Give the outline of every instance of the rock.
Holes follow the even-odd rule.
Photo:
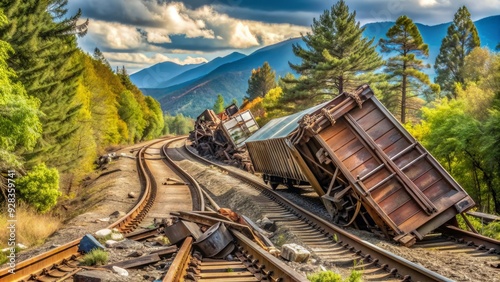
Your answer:
[[[126,213],[122,211],[117,211],[113,212],[111,215],[110,213],[110,217],[113,217],[120,218],[126,215]]]
[[[265,216],[262,220],[260,225],[261,225],[263,229],[269,231],[273,232],[276,231],[277,228],[274,222],[275,221],[272,221],[266,217]]]
[[[111,239],[116,241],[120,241],[124,239],[124,236],[120,233],[112,233],[111,235]]]
[[[117,241],[113,240],[107,240],[105,243],[106,247],[109,248],[113,247],[114,245],[118,243]]]
[[[110,235],[113,232],[109,229],[102,229],[95,232],[95,234],[96,238],[103,238]]]
[[[118,242],[112,246],[114,247],[112,248],[121,249],[126,249],[137,250],[145,248],[143,244],[136,241],[125,239],[125,240]]]
[[[140,250],[136,250],[138,251],[135,251],[127,255],[127,257],[139,257],[143,255],[144,253]]]
[[[127,270],[124,269],[116,266],[113,266],[112,268],[114,272],[115,272],[121,276],[127,277],[129,275]]]
[[[79,244],[79,248],[78,251],[80,252],[87,253],[94,249],[104,249],[104,246],[95,239],[92,235],[88,234],[81,239],[81,240]]]
[[[104,222],[109,222],[110,221],[110,217],[105,217],[107,218],[102,218],[98,219],[99,221]]]
[[[96,282],[115,281],[115,275],[112,274],[112,273],[104,271],[90,270],[92,271],[81,271],[77,273],[73,276],[73,281],[76,282]]]
[[[301,246],[296,244],[284,244],[282,247],[281,257],[289,261],[298,262],[305,262],[309,259],[310,255],[310,253],[308,250]]]
[[[120,233],[119,229],[115,228],[114,229],[113,227],[112,232],[116,233]]]
[[[136,198],[136,194],[133,192],[129,192],[128,195],[129,198]]]

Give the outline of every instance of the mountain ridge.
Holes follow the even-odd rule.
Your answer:
[[[226,103],[236,98],[240,103],[246,94],[247,82],[251,74],[251,70],[257,68],[267,61],[278,76],[282,76],[289,72],[293,72],[287,62],[297,64],[302,61],[294,55],[292,49],[292,44],[304,44],[300,37],[288,39],[278,43],[260,48],[252,53],[239,59],[219,66],[207,73],[197,73],[201,75],[191,80],[186,80],[176,84],[172,77],[168,87],[155,89],[147,88],[142,88],[143,92],[158,99],[162,105],[163,110],[173,114],[181,113],[188,116],[195,117],[205,109],[212,107],[218,94],[222,94]],[[425,43],[429,45],[429,57],[424,61],[433,65],[443,39],[451,22],[434,25],[417,24]],[[500,41],[500,29],[495,28],[500,25],[500,15],[480,19],[475,22],[481,41],[481,46],[489,48],[493,50]],[[374,43],[378,42],[395,22],[378,22],[366,24],[364,35],[369,38],[375,38]],[[432,78],[434,71],[431,67],[427,72]],[[385,59],[389,54],[382,54]],[[202,68],[201,65],[195,68]]]

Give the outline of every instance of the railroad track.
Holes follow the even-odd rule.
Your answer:
[[[78,266],[78,259],[80,256],[78,249],[80,239],[78,239],[16,264],[15,274],[10,273],[8,268],[0,269],[0,281],[64,281],[82,269]],[[151,154],[151,147],[156,145],[161,142],[165,142],[160,156],[155,159],[164,159],[173,168],[177,167],[173,161],[165,155],[166,146],[170,143],[183,138],[177,138],[163,139],[151,143],[145,146],[138,151],[136,160],[139,174],[143,188],[138,201],[134,207],[123,217],[106,228],[116,228],[126,236],[134,239],[145,238],[152,235],[155,231],[132,233],[146,217],[152,208],[157,209],[154,204],[158,194],[158,186],[149,167],[148,159]],[[190,191],[194,194],[193,209],[204,210],[204,202],[201,190],[196,182],[191,178],[179,167],[179,174],[190,182],[193,180]],[[155,148],[159,155],[159,149]]]
[[[192,238],[188,237],[184,242],[163,280],[164,282],[179,281],[222,282],[233,282],[238,281],[242,282],[259,281],[295,281],[299,282],[308,280],[300,274],[294,271],[278,259],[270,254],[238,231],[231,231],[235,238],[236,251],[233,253],[235,257],[233,261],[202,258],[197,252],[193,253]]]
[[[184,149],[188,152],[190,157],[208,165],[217,167],[232,176],[242,180],[266,196],[269,200],[261,203],[270,214],[270,219],[281,222],[290,229],[293,234],[299,238],[319,257],[325,260],[334,262],[338,265],[350,269],[354,268],[364,272],[364,280],[389,281],[393,280],[416,281],[452,281],[445,277],[380,248],[355,236],[294,204],[268,188],[262,183],[246,176],[245,174],[219,165],[202,158],[193,152],[185,145]]]

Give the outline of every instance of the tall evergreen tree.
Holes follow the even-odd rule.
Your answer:
[[[273,71],[267,61],[262,66],[257,69],[253,69],[250,79],[248,81],[248,90],[245,92],[249,95],[245,98],[251,101],[252,100],[258,97],[264,97],[267,93],[270,90],[276,86],[276,76],[275,71]]]
[[[318,20],[313,18],[312,31],[301,37],[308,48],[304,48],[298,44],[293,46],[293,53],[302,59],[302,63],[297,65],[290,63],[291,68],[303,76],[299,79],[285,82],[293,82],[297,85],[283,97],[292,100],[305,100],[304,106],[308,106],[326,98],[330,98],[343,92],[355,89],[359,82],[356,78],[358,74],[372,71],[384,64],[373,43],[374,39],[369,40],[362,35],[365,28],[360,28],[360,23],[355,21],[356,11],[350,13],[345,1],[340,0],[329,10],[325,10]]]
[[[449,27],[446,36],[442,41],[439,55],[437,56],[434,68],[435,68],[437,75],[434,81],[439,84],[446,95],[456,97],[455,92],[454,94],[455,83],[459,83],[463,84],[464,80],[463,75],[463,68],[466,55],[470,53],[474,48],[480,46],[480,41],[476,27],[470,17],[471,16],[468,10],[464,5],[457,10],[452,23]]]
[[[105,65],[106,66],[111,70],[112,69],[110,63],[109,65],[109,61],[105,58],[104,54],[100,51],[100,49],[96,47],[94,50],[93,58],[98,61]]]
[[[0,29],[0,39],[8,41],[16,52],[9,58],[8,65],[17,72],[19,81],[24,85],[29,95],[37,98],[41,101],[40,109],[44,114],[41,119],[43,126],[43,133],[37,144],[33,153],[25,153],[25,158],[29,160],[29,166],[36,164],[42,159],[50,166],[56,166],[63,171],[69,167],[71,153],[67,149],[72,137],[78,126],[74,120],[79,107],[73,100],[76,93],[76,83],[82,69],[75,57],[77,47],[75,34],[84,35],[88,21],[81,25],[77,24],[81,12],[69,18],[65,18],[67,0],[27,1],[13,0],[1,0],[0,5],[11,22]]]
[[[214,104],[213,109],[216,114],[222,113],[224,110],[224,97],[220,94],[218,94],[216,101]]]
[[[390,28],[386,34],[388,39],[381,39],[380,42],[382,52],[396,55],[390,58],[386,63],[385,71],[394,88],[399,89],[400,95],[400,119],[402,123],[406,123],[407,104],[408,98],[414,87],[418,87],[418,84],[430,85],[429,77],[421,71],[424,68],[428,68],[431,66],[424,65],[422,61],[416,58],[418,56],[428,57],[428,45],[424,43],[418,28],[411,19],[404,15],[396,20],[395,25]]]

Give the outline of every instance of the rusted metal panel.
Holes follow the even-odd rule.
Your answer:
[[[460,202],[464,202],[457,213],[470,208],[475,204],[466,193],[425,149],[405,129],[376,98],[369,87],[365,86],[359,88],[355,94],[345,93],[334,99],[330,105],[316,111],[301,121],[301,131],[296,132],[291,138],[310,166],[321,166],[323,170],[329,170],[333,174],[336,169],[340,169],[339,178],[346,179],[368,210],[375,211],[397,238],[421,237],[419,230],[430,230],[439,226],[426,226],[426,224],[442,222],[454,216],[443,212]],[[319,182],[324,182],[325,174],[312,170]],[[446,217],[433,221],[434,217]]]

